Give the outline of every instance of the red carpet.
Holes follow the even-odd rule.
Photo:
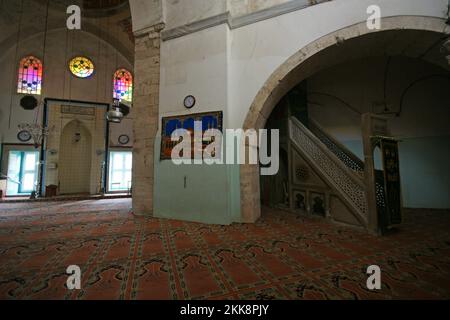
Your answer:
[[[406,212],[406,221],[396,233],[380,238],[332,224],[324,220],[273,210],[265,210],[262,219],[254,225],[215,226],[150,218],[138,218],[129,213],[131,199],[117,199],[96,201],[6,204],[0,204],[0,299],[450,299],[450,213],[426,210]],[[371,264],[380,265],[382,273],[382,291],[369,291],[366,287],[366,268]],[[67,279],[66,268],[73,263],[82,268],[82,291],[68,291],[65,285]]]

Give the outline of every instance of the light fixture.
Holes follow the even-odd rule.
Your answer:
[[[106,117],[107,121],[114,123],[120,123],[122,120],[124,116],[120,109],[120,100],[118,99],[114,99],[114,102],[112,106],[112,109],[107,112]]]

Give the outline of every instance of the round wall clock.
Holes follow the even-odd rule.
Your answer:
[[[30,141],[32,137],[30,133],[28,131],[24,130],[23,130],[21,131],[17,134],[17,136],[18,140],[22,142],[26,142]]]
[[[195,106],[196,100],[194,96],[190,95],[189,94],[186,98],[185,96],[184,102],[184,106],[189,109],[190,109]]]
[[[129,143],[130,139],[128,135],[120,135],[118,139],[119,143],[123,145],[125,145]]]

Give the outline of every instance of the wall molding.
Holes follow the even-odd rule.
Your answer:
[[[151,38],[155,38],[160,37],[156,34],[159,34],[165,27],[165,23],[161,22],[156,24],[133,32],[135,38],[140,38],[146,36],[150,36]]]
[[[167,30],[162,31],[161,35],[162,41],[167,41],[173,39],[182,37],[187,35],[193,33],[227,23],[231,30],[239,28],[258,22],[296,11],[318,4],[331,1],[333,0],[291,0],[291,1],[252,13],[246,14],[240,16],[232,17],[229,11],[204,19],[187,24]]]
[[[300,10],[318,4],[331,1],[332,0],[292,0],[287,2],[255,12],[231,18],[231,29],[235,29],[249,25],[258,22]]]
[[[225,23],[229,23],[230,15],[228,11],[227,12],[214,16],[187,24],[167,30],[162,31],[161,36],[162,40],[165,41],[177,38],[206,29],[221,25]]]

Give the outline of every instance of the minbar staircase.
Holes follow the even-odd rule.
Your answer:
[[[309,119],[306,126],[293,116],[289,120],[289,134],[291,146],[328,187],[331,195],[328,202],[327,216],[333,220],[347,224],[356,225],[375,233],[379,233],[379,224],[378,219],[379,213],[383,211],[386,202],[383,178],[383,172],[374,170],[372,145],[368,146],[376,132],[372,129],[377,127],[373,125],[377,121],[387,126],[383,119],[372,115],[366,115],[363,119],[363,127],[370,128],[363,131],[363,138],[365,145],[365,159],[369,161],[369,167],[343,145],[324,131],[317,123]],[[337,201],[343,205],[332,205]],[[306,183],[303,188],[308,188]]]

